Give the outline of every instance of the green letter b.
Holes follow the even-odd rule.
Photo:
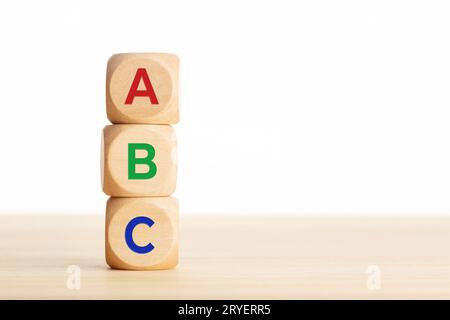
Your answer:
[[[137,180],[150,179],[156,175],[157,169],[156,165],[153,161],[155,154],[155,150],[153,146],[149,144],[143,143],[128,143],[128,179],[133,180]],[[136,165],[142,164],[148,166],[148,171],[144,173],[136,173]],[[136,150],[147,150],[147,156],[143,158],[136,158]]]

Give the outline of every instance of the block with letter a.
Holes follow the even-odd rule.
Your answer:
[[[178,102],[178,74],[179,60],[177,56],[171,54],[151,53],[136,53],[132,54],[120,54],[114,55],[109,59],[107,68],[106,91],[107,113],[109,119],[112,123],[157,124],[175,124],[179,121]]]

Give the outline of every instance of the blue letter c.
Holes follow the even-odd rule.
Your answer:
[[[125,231],[125,239],[128,246],[131,250],[139,254],[145,254],[151,252],[154,248],[154,246],[150,243],[144,246],[139,246],[134,242],[133,237],[133,231],[136,226],[140,224],[145,224],[149,227],[150,227],[154,224],[153,220],[147,217],[143,216],[139,216],[132,219],[127,225]]]

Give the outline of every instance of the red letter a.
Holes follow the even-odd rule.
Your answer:
[[[149,97],[151,104],[159,104],[158,100],[155,93],[149,77],[145,68],[138,68],[132,84],[124,104],[132,104],[135,97]],[[145,86],[145,90],[138,90],[141,79],[142,79]]]

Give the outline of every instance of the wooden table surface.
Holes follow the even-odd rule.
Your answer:
[[[275,216],[189,216],[181,218],[181,253],[180,264],[176,269],[167,271],[119,271],[109,269],[104,261],[104,223],[102,216],[46,216],[2,215],[0,219],[0,299],[107,299],[270,299],[353,298],[368,299],[391,298],[450,298],[450,217],[429,215],[396,217],[306,216],[297,217]],[[79,290],[67,288],[68,270],[69,265],[79,266],[81,273],[81,286]]]

